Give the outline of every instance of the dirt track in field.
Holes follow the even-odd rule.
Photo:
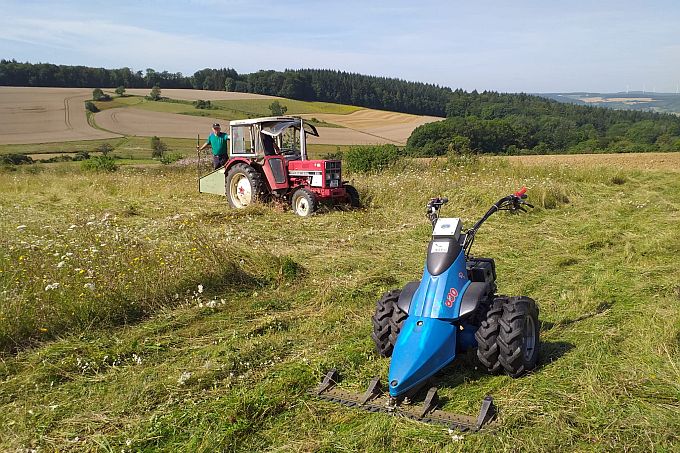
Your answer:
[[[91,98],[92,89],[66,88],[1,87],[0,88],[0,144],[41,143],[112,138],[118,135],[95,129],[88,124],[84,106],[84,101]]]
[[[180,100],[194,101],[195,100],[233,100],[256,99],[276,99],[276,97],[264,95],[248,93],[203,90],[181,89],[169,89],[163,88],[161,91],[163,97]],[[129,95],[146,96],[150,93],[151,88],[127,88],[125,94]],[[107,89],[106,92],[114,93],[114,89]]]

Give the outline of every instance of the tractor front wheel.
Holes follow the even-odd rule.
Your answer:
[[[317,207],[317,198],[314,193],[304,188],[301,188],[296,190],[293,194],[291,202],[292,208],[294,213],[302,217],[307,217],[313,214]]]
[[[243,163],[239,163],[230,168],[225,179],[226,187],[226,196],[231,207],[239,209],[244,208],[253,203],[260,201],[264,198],[266,185],[261,174],[253,167]]]
[[[359,194],[356,188],[352,185],[346,184],[344,187],[349,201],[349,205],[353,208],[357,208],[361,207]]]
[[[508,375],[514,378],[518,377],[535,368],[538,360],[539,340],[539,331],[538,308],[534,299],[523,297],[511,297],[503,307],[503,313],[500,320],[500,327],[497,341],[499,350],[499,360]]]
[[[397,302],[401,293],[401,289],[395,289],[386,293],[377,301],[375,313],[372,318],[373,330],[371,336],[375,343],[377,352],[384,357],[390,357],[404,321],[409,316],[397,306]]]

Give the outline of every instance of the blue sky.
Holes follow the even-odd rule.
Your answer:
[[[463,89],[536,92],[647,90],[661,92],[675,92],[680,82],[680,3],[673,1],[484,1],[308,1],[304,0],[260,1],[193,0],[183,1],[29,1],[0,0],[0,57],[23,61],[74,64],[111,68],[127,66],[139,71],[149,68],[190,74],[204,67],[232,67],[241,73],[265,69],[306,68],[327,68],[427,82]]]

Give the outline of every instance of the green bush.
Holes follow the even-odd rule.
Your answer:
[[[96,156],[90,159],[83,161],[81,165],[83,170],[94,171],[104,171],[111,172],[115,171],[119,168],[115,163],[115,159],[109,156],[105,156]]]
[[[193,102],[194,107],[198,109],[213,109],[213,107],[210,100],[197,100]]]
[[[96,152],[100,152],[102,155],[107,156],[110,152],[114,150],[114,148],[111,144],[107,143],[103,143],[99,145],[93,150]]]
[[[162,142],[160,138],[156,136],[151,137],[152,158],[163,158],[163,157],[167,151],[167,145],[163,142]]]
[[[24,154],[14,153],[10,153],[12,154],[7,154],[0,156],[0,163],[10,165],[14,165],[31,164],[35,161],[29,156]]]
[[[86,160],[90,158],[90,156],[89,152],[85,151],[78,151],[73,158],[74,161],[81,161]]]
[[[100,111],[94,103],[90,101],[86,101],[85,103],[85,107],[89,112],[96,113]]]
[[[367,173],[380,172],[394,165],[401,157],[401,150],[394,145],[388,144],[383,145],[351,146],[344,156],[348,172]]]
[[[165,165],[173,163],[183,158],[183,155],[180,153],[171,153],[167,154],[167,153],[160,157],[160,162]]]
[[[99,88],[95,88],[93,91],[93,96],[92,96],[94,101],[110,101],[111,97],[107,94],[106,94]]]

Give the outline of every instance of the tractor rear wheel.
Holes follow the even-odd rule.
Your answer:
[[[397,306],[397,302],[401,293],[401,289],[395,289],[383,294],[376,304],[376,311],[372,318],[373,330],[371,336],[375,343],[377,352],[384,357],[391,357],[393,350],[396,341],[396,335],[392,338],[392,320],[395,310],[399,310]],[[402,327],[399,324],[399,329]]]
[[[497,373],[501,368],[501,364],[499,360],[499,349],[497,343],[500,325],[500,321],[503,311],[503,305],[507,303],[508,297],[500,296],[494,299],[486,315],[486,318],[482,322],[475,335],[478,344],[477,351],[477,357],[481,364],[486,368],[489,373]]]
[[[292,208],[294,213],[302,217],[307,217],[313,214],[317,207],[317,198],[315,194],[307,189],[301,188],[296,190],[293,194],[291,202]]]
[[[261,174],[254,168],[244,163],[239,163],[230,168],[225,179],[226,189],[226,195],[229,203],[232,208],[240,209],[264,199],[266,192],[266,184]]]
[[[349,205],[354,208],[358,208],[361,206],[359,194],[357,190],[354,186],[347,184],[344,187],[346,191],[349,201]]]
[[[508,375],[515,378],[535,368],[538,359],[539,341],[539,331],[538,308],[534,300],[524,296],[519,297],[511,297],[503,308],[503,313],[499,322],[500,326],[497,343],[499,350],[499,360]]]

